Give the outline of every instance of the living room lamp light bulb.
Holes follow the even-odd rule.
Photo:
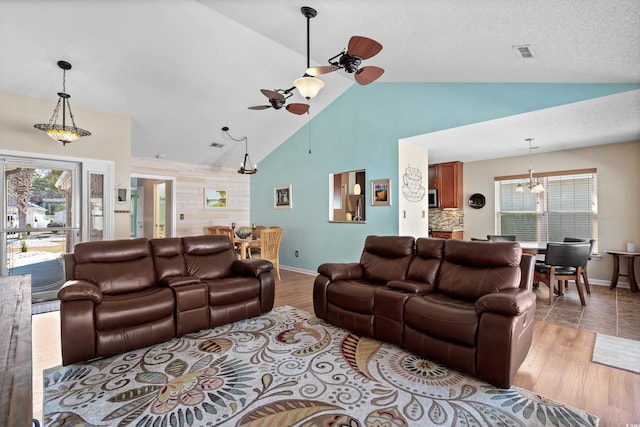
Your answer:
[[[316,96],[320,90],[324,87],[324,82],[317,78],[310,76],[306,72],[303,76],[295,80],[293,84],[298,90],[299,93],[308,100]],[[310,19],[317,15],[317,11],[310,7],[304,6],[300,9],[307,22],[307,69],[310,68]]]

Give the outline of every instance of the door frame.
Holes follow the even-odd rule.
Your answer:
[[[89,240],[89,192],[88,179],[90,173],[100,173],[104,175],[104,213],[104,229],[103,240],[110,240],[114,239],[114,199],[115,195],[114,180],[114,161],[92,159],[10,150],[0,150],[0,157],[12,163],[37,166],[51,164],[50,168],[55,169],[58,162],[62,164],[61,170],[67,168],[73,164],[77,165],[72,176],[72,186],[78,190],[74,192],[71,209],[72,213],[72,223],[60,230],[73,230],[72,236],[74,245],[80,242]],[[0,196],[4,199],[0,203],[0,214],[6,217],[6,186],[3,182],[0,191]],[[6,248],[6,239],[7,233],[6,226],[3,222],[0,226],[0,245]],[[6,266],[4,262],[0,268],[0,275],[6,274]]]
[[[171,203],[165,206],[167,218],[166,219],[166,224],[171,226],[165,228],[165,237],[174,237],[177,235],[176,230],[176,211],[177,207],[176,202],[176,177],[172,176],[157,175],[131,172],[131,178],[156,180],[167,181],[171,181],[171,190],[169,194],[165,187],[165,198],[170,194],[171,199]],[[142,212],[137,212],[139,216]]]

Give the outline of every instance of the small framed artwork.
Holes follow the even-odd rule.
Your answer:
[[[284,186],[274,187],[274,209],[292,209],[292,187],[293,186],[289,185]]]
[[[391,206],[391,179],[382,179],[378,180],[371,180],[371,200],[373,206]]]
[[[116,189],[116,203],[121,204],[126,204],[129,200],[129,189],[123,186],[119,185]]]
[[[227,208],[227,190],[218,190],[208,189],[204,188],[204,208]]]

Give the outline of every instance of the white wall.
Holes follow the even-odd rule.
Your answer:
[[[638,248],[640,243],[640,141],[533,155],[530,161],[536,172],[543,172],[590,168],[597,168],[598,192],[598,243],[601,257],[594,258],[588,266],[589,278],[609,283],[612,271],[612,258],[603,252],[608,249],[617,250],[625,250],[627,242],[635,242]],[[464,163],[464,193],[465,201],[474,193],[485,194],[487,202],[485,208],[479,209],[465,208],[465,238],[477,237],[482,238],[495,232],[495,214],[494,177],[526,173],[529,167],[529,156]],[[640,271],[640,266],[636,264],[636,271]]]
[[[129,167],[131,159],[131,119],[127,116],[95,110],[86,109],[74,104],[72,105],[75,121],[78,126],[91,132],[93,134],[65,146],[53,140],[43,132],[32,127],[36,123],[48,123],[58,98],[44,99],[34,98],[13,93],[0,91],[0,148],[13,151],[28,153],[37,153],[46,159],[47,155],[70,157],[80,159],[112,160],[115,165],[115,184],[129,183],[130,177]],[[124,212],[114,214],[114,236],[116,238],[129,238],[129,214]]]

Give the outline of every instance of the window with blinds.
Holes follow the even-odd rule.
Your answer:
[[[533,174],[535,178],[539,179],[546,191],[539,193],[532,193],[525,184],[523,193],[516,192],[516,186],[527,181],[529,175],[501,177],[495,177],[496,225],[496,234],[516,235],[519,242],[561,242],[566,237],[596,239],[595,253],[597,250],[597,179],[596,169],[565,171]]]

